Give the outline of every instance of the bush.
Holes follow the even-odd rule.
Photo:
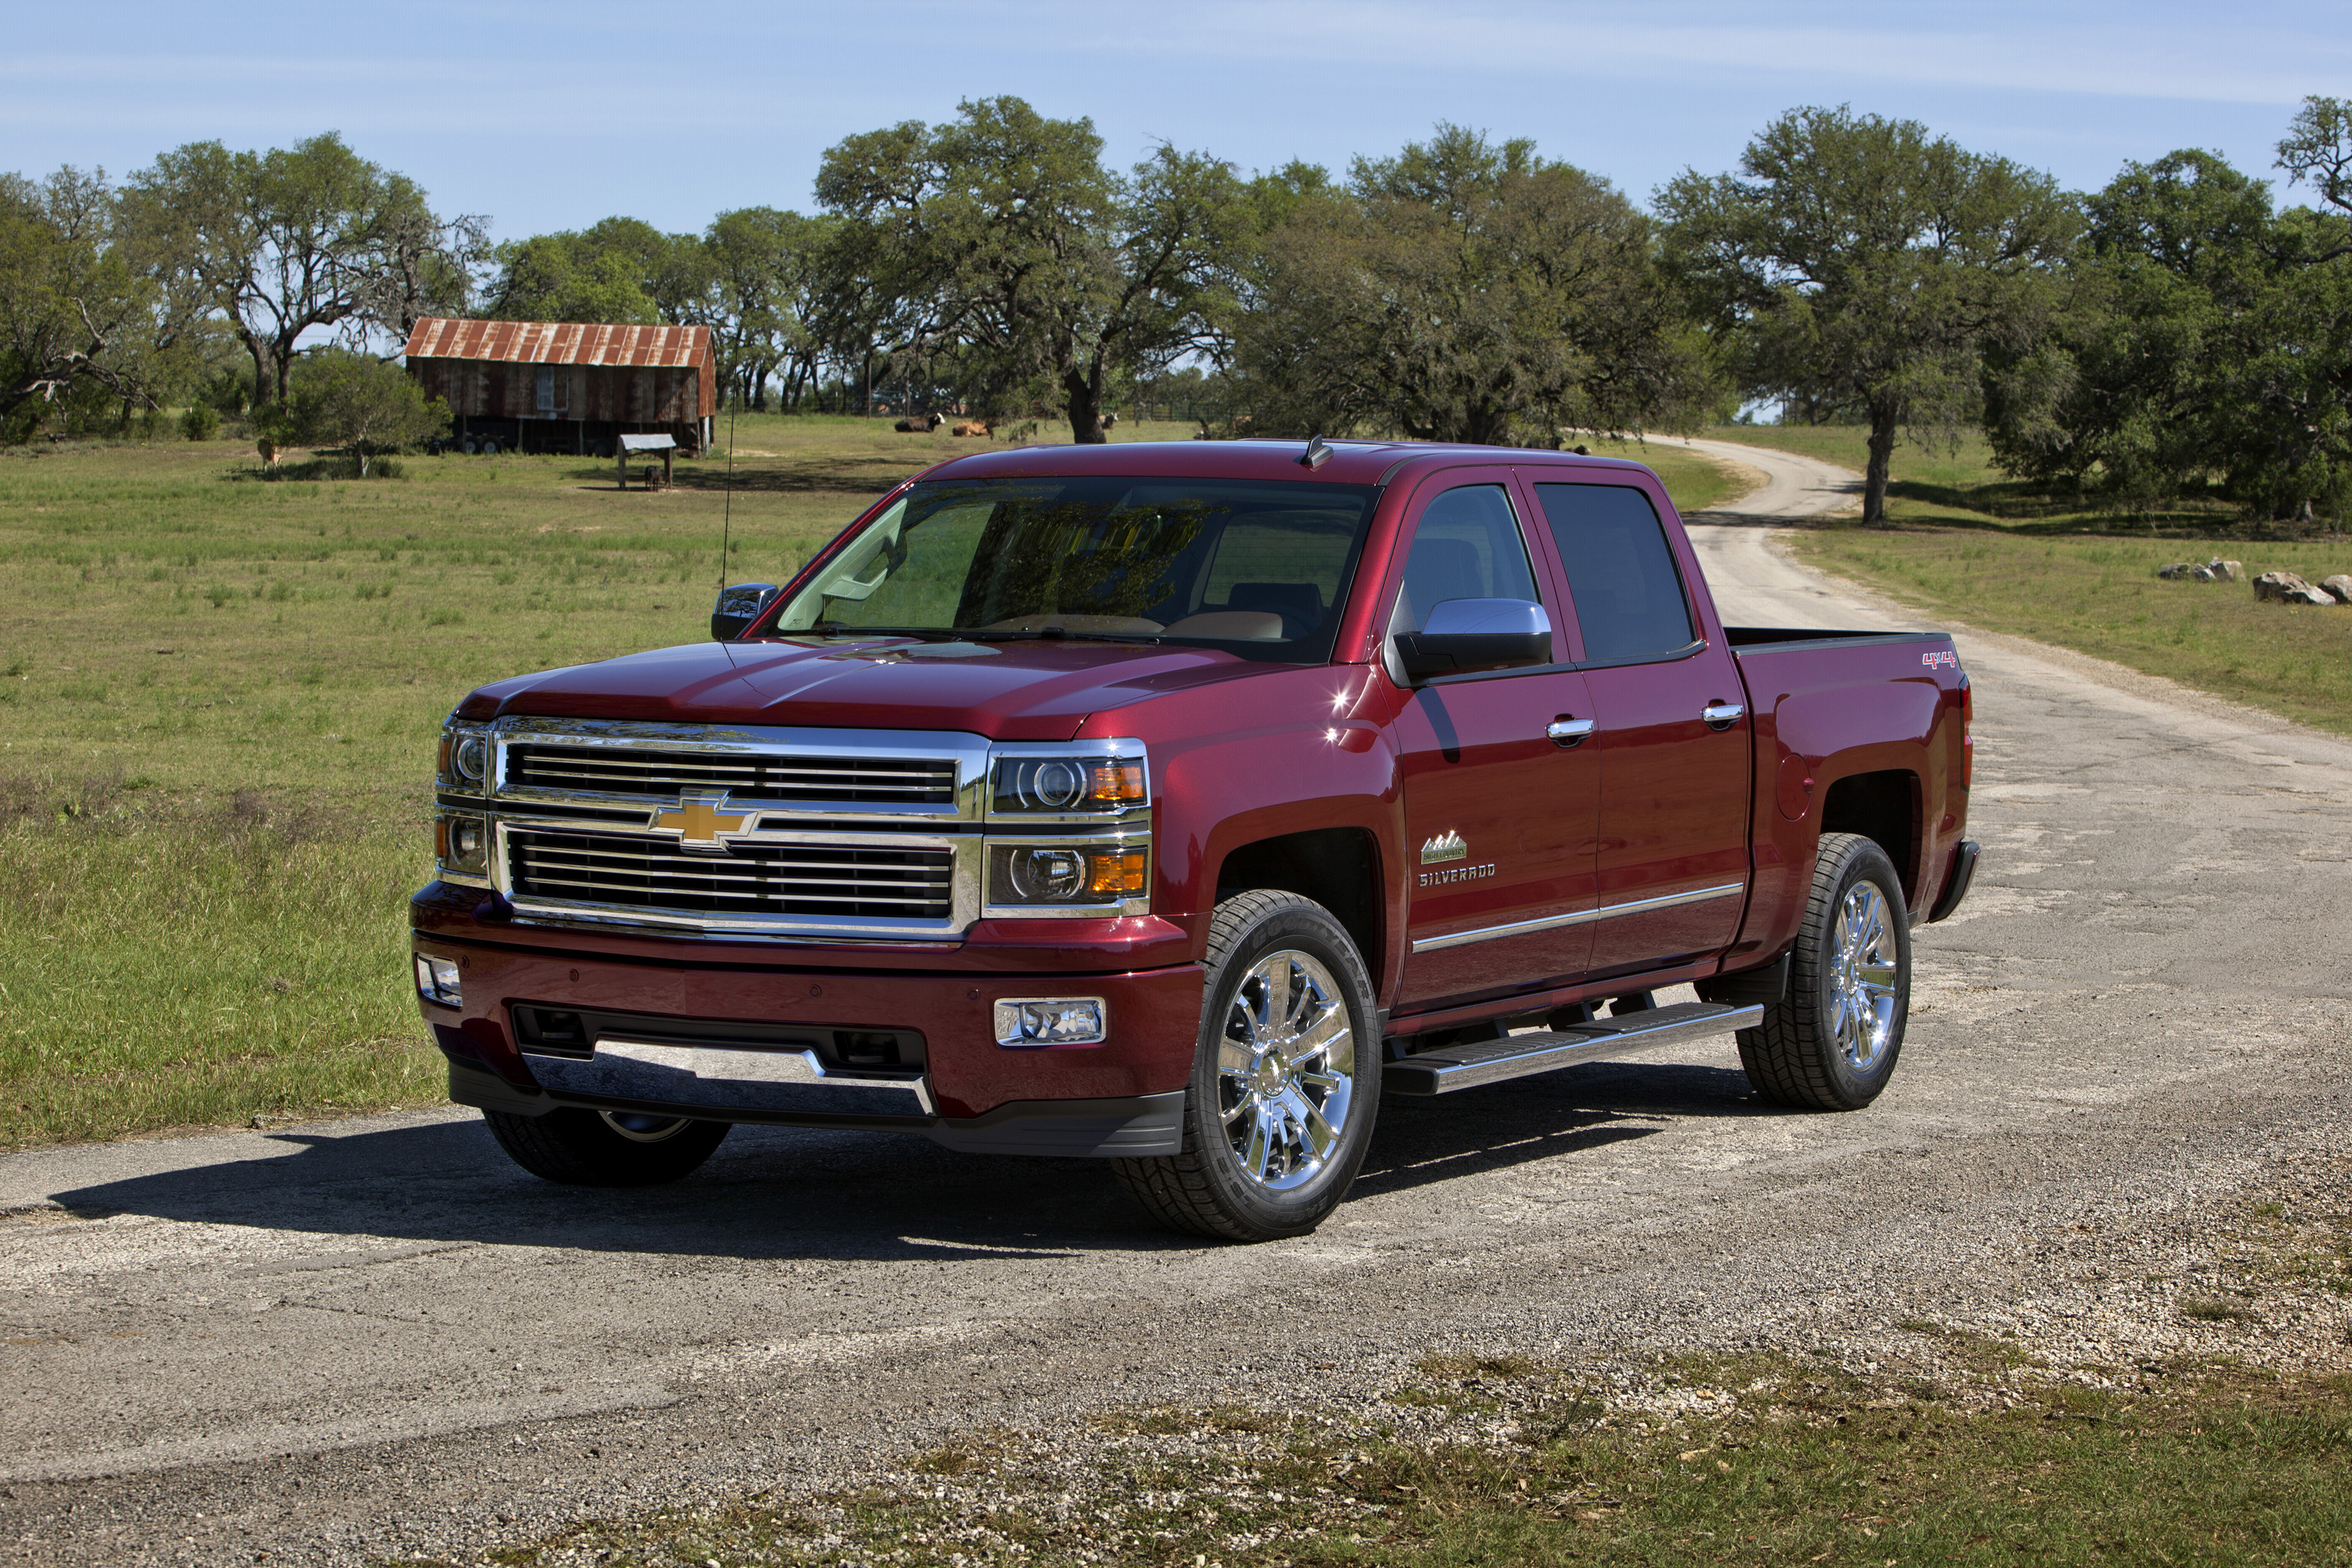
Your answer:
[[[201,402],[190,405],[184,413],[180,422],[183,435],[188,441],[204,442],[217,438],[221,421],[219,411],[209,404]]]
[[[448,428],[450,412],[440,399],[427,399],[413,379],[397,365],[335,348],[307,353],[294,366],[289,404],[285,412],[290,435],[313,447],[343,447],[356,461],[358,478],[368,478],[371,459],[433,437]]]

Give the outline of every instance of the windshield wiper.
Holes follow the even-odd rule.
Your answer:
[[[950,641],[966,640],[973,635],[950,628],[905,626],[854,626],[833,621],[818,621],[809,628],[810,633],[820,636],[858,637],[911,637],[930,641]]]
[[[1158,643],[1162,634],[1068,629],[1051,626],[1030,630],[900,626],[853,626],[832,621],[819,621],[808,629],[810,634],[830,637],[904,637],[930,641],[961,641],[986,642],[1028,639]]]

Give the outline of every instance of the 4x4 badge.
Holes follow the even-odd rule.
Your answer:
[[[1465,859],[1467,844],[1456,830],[1449,830],[1426,841],[1420,849],[1420,863],[1426,865]]]
[[[724,850],[721,835],[740,834],[754,819],[756,813],[730,814],[724,810],[728,799],[726,791],[681,791],[677,806],[656,809],[649,826],[656,830],[677,830],[682,847],[708,851]]]

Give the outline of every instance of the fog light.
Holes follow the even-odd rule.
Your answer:
[[[418,993],[424,1000],[452,1007],[462,1006],[458,965],[453,961],[420,954],[414,957]]]
[[[1102,1043],[1107,1037],[1107,1003],[1100,997],[1040,999],[1006,998],[993,1003],[994,1028],[997,1044],[1005,1047],[1026,1048]]]

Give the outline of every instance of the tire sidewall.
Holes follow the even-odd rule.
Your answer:
[[[1815,944],[1813,1016],[1819,1021],[1822,1063],[1834,1088],[1837,1100],[1855,1110],[1871,1102],[1884,1090],[1895,1070],[1906,1036],[1912,974],[1912,939],[1901,879],[1882,847],[1866,840],[1849,854],[1840,870],[1824,924],[1810,936]],[[1828,1027],[1833,1014],[1833,942],[1838,913],[1853,886],[1864,881],[1873,882],[1886,904],[1897,954],[1897,1005],[1886,1049],[1868,1072],[1858,1071],[1848,1060]]]
[[[1351,1184],[1368,1152],[1380,1096],[1381,1050],[1372,989],[1363,961],[1343,928],[1320,907],[1302,899],[1284,904],[1252,923],[1210,966],[1186,1109],[1186,1150],[1195,1155],[1225,1211],[1265,1239],[1309,1233],[1335,1208]],[[1349,1110],[1333,1155],[1313,1180],[1296,1189],[1272,1193],[1246,1178],[1226,1144],[1220,1110],[1219,1050],[1233,1000],[1252,967],[1268,953],[1287,948],[1317,958],[1339,984],[1356,1049]]]

